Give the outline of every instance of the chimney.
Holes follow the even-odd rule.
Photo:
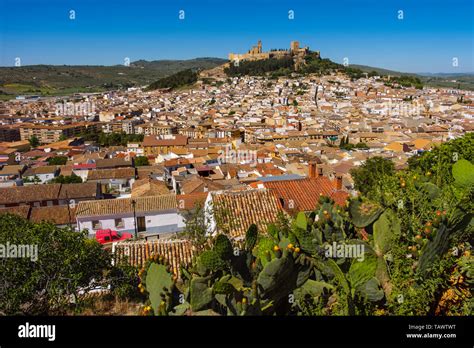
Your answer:
[[[309,178],[316,178],[317,174],[317,166],[316,161],[311,161],[308,163],[309,167]]]
[[[343,183],[342,180],[343,180],[341,175],[337,175],[339,176],[336,176],[336,190],[342,190]]]

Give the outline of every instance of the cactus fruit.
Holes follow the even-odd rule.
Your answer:
[[[350,201],[349,206],[350,215],[351,215],[353,223],[355,226],[360,228],[365,227],[371,224],[379,217],[383,210],[378,204],[366,201],[366,203],[356,199]]]
[[[158,263],[152,262],[148,268],[145,281],[146,281],[146,289],[149,294],[149,297],[151,304],[154,313],[159,313],[159,309],[161,301],[162,301],[161,294],[164,294],[165,290],[169,290],[173,287],[173,282],[172,277],[170,273],[166,271],[166,266]]]
[[[253,224],[252,224],[247,231],[245,237],[245,249],[248,251],[252,251],[255,246],[257,242],[258,234],[258,230],[257,225]]]
[[[213,249],[222,260],[228,260],[232,257],[233,253],[233,249],[232,244],[227,236],[221,234],[217,236],[217,237],[214,244],[214,248]]]

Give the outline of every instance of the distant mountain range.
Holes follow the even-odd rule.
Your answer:
[[[110,66],[80,66],[58,65],[34,65],[19,67],[0,67],[0,99],[10,99],[20,94],[63,95],[80,92],[98,92],[115,88],[147,85],[161,78],[186,69],[211,69],[224,64],[227,60],[219,58],[206,57],[187,60],[158,60],[152,61],[140,60],[131,62],[129,66],[120,65]],[[398,72],[390,70],[361,65],[351,65],[350,67],[359,69],[365,72],[375,71],[380,74],[397,76],[404,75],[416,75],[427,85],[437,87],[457,88],[474,90],[474,73],[461,74],[445,73],[425,73],[415,74]]]
[[[357,68],[365,72],[375,71],[380,74],[385,75],[398,76],[407,75],[416,76],[427,86],[447,88],[456,88],[468,90],[474,90],[474,72],[460,73],[405,73],[386,69],[354,64],[349,66]]]

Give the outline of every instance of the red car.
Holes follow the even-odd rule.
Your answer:
[[[104,230],[98,230],[96,233],[96,240],[101,244],[103,244],[125,240],[132,238],[134,236],[130,233],[121,233],[110,229],[106,229]]]

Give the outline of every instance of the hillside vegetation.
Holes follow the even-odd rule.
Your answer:
[[[128,67],[123,65],[109,66],[69,66],[35,65],[19,67],[0,67],[0,98],[5,99],[12,98],[20,94],[36,94],[45,96],[52,95],[64,95],[82,92],[98,92],[113,89],[147,85],[159,79],[186,69],[208,69],[224,64],[226,60],[215,58],[199,58],[190,60],[170,60],[148,61],[141,60],[131,63]]]

